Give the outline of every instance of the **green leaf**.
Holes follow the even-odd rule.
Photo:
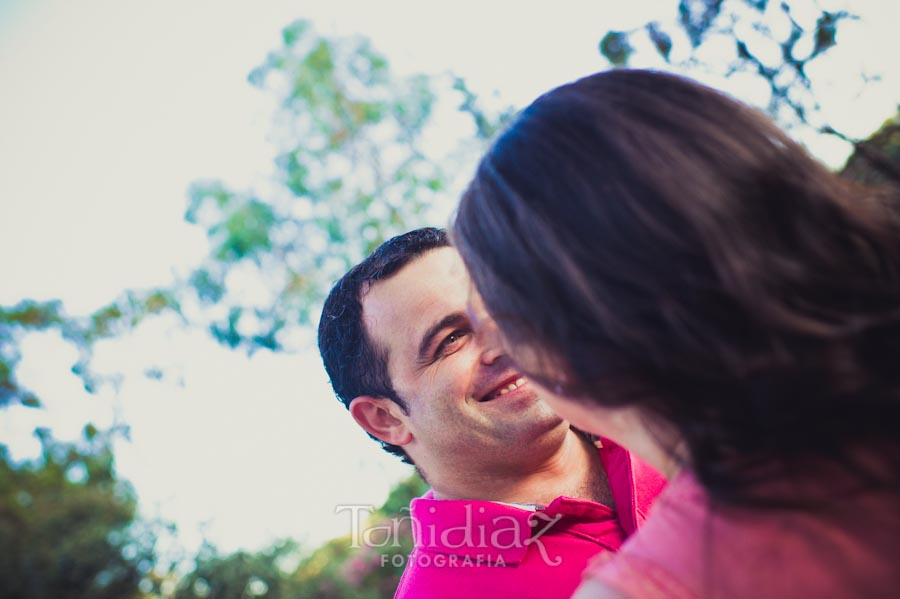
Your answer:
[[[113,332],[113,328],[118,324],[123,316],[123,312],[118,304],[112,304],[95,312],[91,317],[91,328],[89,334],[96,337],[102,337],[107,336]]]
[[[171,294],[161,291],[155,291],[148,296],[144,301],[145,309],[148,314],[157,314],[174,305],[174,299]]]
[[[712,26],[714,21],[721,11],[725,0],[680,0],[678,6],[679,21],[687,34],[693,47],[697,48],[703,42],[703,38]]]
[[[814,37],[814,48],[810,57],[811,58],[819,55],[836,45],[837,26],[840,21],[850,16],[847,12],[843,12],[834,13],[823,11],[817,22]]]
[[[224,285],[220,278],[213,275],[209,270],[201,268],[193,272],[189,280],[189,284],[194,290],[201,301],[208,303],[216,303],[222,298],[225,292]]]
[[[302,20],[298,20],[283,29],[282,34],[283,41],[286,46],[293,46],[302,38],[309,28],[309,24],[308,21]]]
[[[659,28],[656,23],[649,23],[647,26],[648,35],[655,48],[664,59],[668,62],[670,53],[672,48],[672,41],[670,36]]]
[[[39,408],[43,407],[38,397],[31,393],[25,393],[21,400],[21,404],[27,407],[35,408]]]
[[[215,323],[211,325],[210,332],[219,342],[232,348],[236,347],[242,342],[242,337],[237,330],[237,325],[244,309],[237,307],[233,307],[229,310],[229,314],[226,323]]]
[[[212,232],[224,232],[225,236],[216,253],[217,258],[226,261],[238,261],[251,254],[272,248],[269,241],[269,232],[276,219],[275,215],[271,207],[257,200],[251,200],[229,214],[224,223],[213,228]]]
[[[633,51],[628,39],[628,34],[620,31],[609,31],[601,40],[599,46],[600,53],[611,63],[616,66],[625,66],[627,63]]]
[[[41,330],[53,325],[57,325],[62,322],[61,311],[61,305],[60,301],[38,302],[31,300],[25,300],[10,308],[0,308],[0,324],[6,323],[24,328]]]
[[[0,358],[0,386],[11,383],[12,379],[12,366],[6,361]]]

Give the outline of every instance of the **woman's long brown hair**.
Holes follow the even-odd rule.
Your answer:
[[[894,198],[876,199],[831,174],[763,115],[721,93],[684,78],[650,71],[616,70],[590,76],[547,93],[522,112],[486,154],[461,201],[451,233],[487,306],[516,355],[530,357],[520,365],[532,376],[574,398],[604,406],[638,406],[650,422],[676,431],[686,445],[691,466],[713,497],[727,503],[753,503],[759,480],[809,471],[810,464],[839,465],[869,483],[897,487],[900,468],[900,234]]]

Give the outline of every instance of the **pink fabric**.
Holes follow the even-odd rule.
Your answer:
[[[626,535],[632,535],[646,519],[651,507],[666,485],[666,480],[650,466],[633,456],[624,449],[611,441],[602,439],[603,445],[599,452],[603,466],[606,472],[617,509],[618,518]]]
[[[853,503],[826,518],[801,513],[711,509],[705,493],[690,473],[682,473],[673,480],[655,505],[653,513],[638,535],[631,538],[617,555],[599,555],[588,568],[584,578],[598,581],[633,599],[703,599],[779,599],[792,598],[833,599],[857,597],[874,598],[900,597],[900,515],[896,498],[872,497],[854,499]]]
[[[641,524],[650,505],[665,483],[661,476],[616,445],[604,441],[604,447],[598,450],[608,477],[617,510],[589,501],[560,497],[544,508],[534,511],[496,502],[435,500],[430,493],[412,502],[411,511],[416,544],[396,593],[396,599],[487,598],[566,599],[574,592],[590,559],[599,553],[616,551],[627,536]]]

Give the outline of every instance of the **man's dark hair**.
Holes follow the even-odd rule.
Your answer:
[[[376,250],[337,281],[325,301],[318,329],[318,347],[332,386],[339,400],[349,409],[350,402],[356,397],[363,395],[390,399],[407,412],[407,405],[394,389],[388,371],[386,350],[376,346],[367,334],[363,321],[363,297],[374,283],[391,277],[406,265],[428,251],[450,246],[445,230],[430,227],[417,229],[395,237],[381,244]],[[412,463],[405,451],[399,446],[376,439],[386,451],[401,457],[405,463]]]

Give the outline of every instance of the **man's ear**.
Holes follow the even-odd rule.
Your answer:
[[[387,443],[400,446],[406,445],[412,441],[413,437],[404,414],[400,406],[390,399],[367,396],[358,396],[352,400],[349,406],[350,414],[359,425],[371,435]]]

